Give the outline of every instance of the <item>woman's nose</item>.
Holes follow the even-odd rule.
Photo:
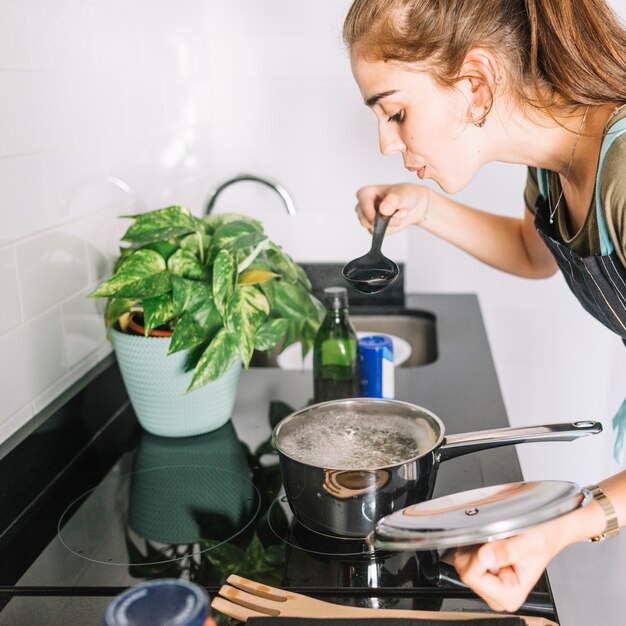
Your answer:
[[[379,142],[380,150],[383,155],[387,155],[404,151],[405,146],[398,133],[394,128],[386,128],[382,126],[379,126]]]

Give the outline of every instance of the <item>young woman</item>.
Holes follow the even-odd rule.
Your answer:
[[[434,180],[444,192],[453,194],[469,183],[483,165],[494,160],[528,165],[524,215],[520,219],[489,214],[459,203],[417,184],[367,186],[358,191],[356,211],[362,224],[371,231],[376,211],[391,216],[389,233],[415,223],[496,268],[527,278],[543,278],[561,269],[570,288],[587,311],[626,342],[626,31],[603,0],[354,0],[344,23],[344,38],[350,50],[352,69],[364,100],[376,115],[381,152],[402,154],[405,167],[422,180]],[[626,476],[625,472],[594,489],[594,502],[590,506],[512,539],[457,552],[456,565],[464,580],[496,610],[517,610],[553,555],[565,546],[583,538],[615,534],[617,525],[626,525]],[[626,401],[615,419],[619,452],[626,424]]]

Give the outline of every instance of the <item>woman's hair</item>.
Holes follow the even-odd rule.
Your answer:
[[[507,87],[521,102],[536,108],[569,110],[584,105],[597,105],[609,102],[626,102],[626,29],[604,0],[354,0],[344,23],[343,38],[349,48],[357,46],[358,54],[370,61],[424,62],[434,79],[450,88],[463,76],[459,76],[466,53],[475,46],[489,49],[508,74]]]

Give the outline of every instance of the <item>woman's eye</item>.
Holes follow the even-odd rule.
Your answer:
[[[387,121],[395,123],[400,123],[402,122],[404,117],[403,112],[404,111],[399,111],[399,112],[389,117]]]

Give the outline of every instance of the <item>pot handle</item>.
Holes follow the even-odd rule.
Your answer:
[[[441,461],[453,458],[473,452],[498,447],[532,442],[571,441],[585,436],[602,433],[602,423],[593,421],[576,421],[578,422],[525,427],[511,427],[451,435],[447,435],[438,450],[439,457]]]

